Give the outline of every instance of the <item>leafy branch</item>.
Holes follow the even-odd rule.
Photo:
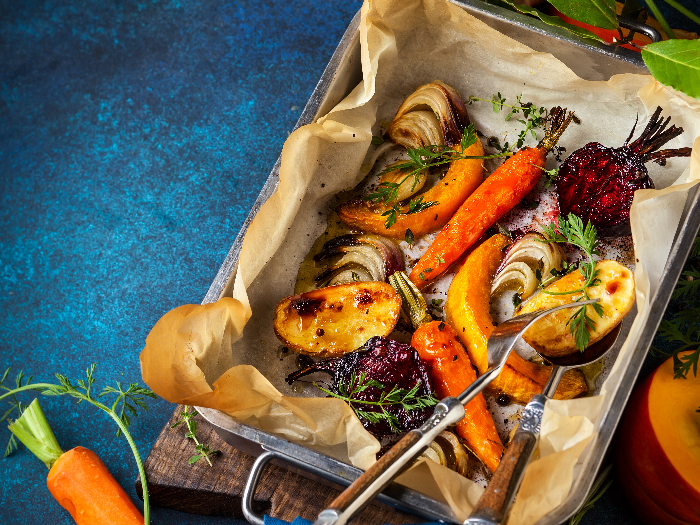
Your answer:
[[[79,404],[84,401],[107,413],[115,422],[118,427],[117,435],[123,434],[129,444],[135,459],[140,476],[143,490],[144,512],[145,525],[150,523],[150,510],[146,476],[142,461],[135,443],[128,430],[131,423],[131,418],[137,416],[139,407],[147,411],[146,398],[155,398],[156,396],[152,391],[135,383],[131,383],[125,390],[120,382],[116,382],[117,387],[105,386],[97,396],[93,396],[94,372],[96,366],[93,362],[86,370],[86,377],[77,381],[75,385],[63,374],[55,374],[58,383],[31,383],[32,376],[26,378],[21,370],[15,378],[15,388],[10,388],[5,385],[10,369],[6,370],[0,382],[0,391],[6,391],[0,396],[0,400],[9,399],[11,407],[3,416],[0,422],[4,421],[16,410],[20,416],[22,411],[22,404],[17,400],[16,395],[21,392],[30,390],[38,391],[47,396],[60,396],[65,395],[75,398]],[[116,396],[111,404],[104,404],[100,399],[112,395]],[[16,446],[15,442],[11,450],[9,445],[6,451],[12,452]]]
[[[191,465],[203,458],[212,466],[210,458],[213,455],[220,452],[220,450],[210,450],[209,446],[199,442],[196,436],[197,423],[194,419],[197,414],[197,412],[194,408],[191,413],[186,405],[184,410],[180,415],[180,419],[173,424],[170,428],[174,428],[185,422],[187,428],[187,432],[184,437],[194,440],[196,454],[189,458],[188,463]]]
[[[599,255],[599,242],[597,238],[597,230],[589,220],[584,228],[583,222],[579,217],[570,213],[567,218],[558,217],[557,222],[543,228],[546,239],[540,242],[548,243],[555,242],[568,243],[574,245],[585,253],[587,260],[578,262],[578,268],[584,279],[582,286],[577,289],[561,292],[542,291],[550,295],[567,295],[579,293],[583,294],[576,301],[589,299],[588,288],[597,285],[600,281],[598,277],[599,271],[594,268],[596,264],[592,255]],[[588,315],[586,304],[575,311],[567,322],[577,347],[583,353],[590,341],[590,332],[595,330],[595,321]],[[595,303],[591,305],[597,314],[602,317],[603,309],[600,304]]]
[[[662,83],[670,86],[692,97],[698,98],[700,94],[700,84],[696,81],[698,52],[696,42],[692,40],[678,39],[657,6],[655,0],[646,0],[647,6],[669,39],[644,45],[641,50],[642,58],[653,77]],[[598,28],[617,31],[619,36],[614,40],[613,45],[633,44],[634,31],[624,36],[618,22],[614,2],[583,1],[575,2],[568,0],[549,0],[551,4],[564,15],[579,22]],[[512,9],[538,18],[549,25],[563,28],[580,37],[606,42],[604,38],[593,32],[581,27],[567,23],[561,17],[548,15],[533,7],[518,4],[515,0],[503,0]],[[646,23],[647,11],[640,8],[635,0],[625,0],[622,15]],[[700,17],[682,5],[676,0],[664,0],[664,2],[695,23],[700,23]]]
[[[358,417],[372,423],[387,422],[394,433],[401,433],[398,418],[387,409],[391,406],[399,405],[407,412],[428,408],[436,405],[438,401],[432,394],[428,396],[417,394],[422,382],[418,381],[410,390],[399,388],[395,385],[387,392],[387,387],[380,382],[370,378],[363,371],[358,377],[356,373],[352,372],[348,381],[339,381],[337,394],[315,383],[320,390],[332,397],[344,400],[353,410]],[[379,400],[375,401],[356,398],[371,387],[381,391]],[[363,410],[363,407],[375,407],[378,411]]]
[[[470,156],[463,153],[466,149],[478,140],[474,125],[470,124],[463,135],[460,142],[460,151],[449,146],[439,145],[428,145],[413,149],[407,149],[409,160],[400,164],[388,167],[379,174],[380,178],[387,173],[398,171],[406,174],[399,182],[384,181],[380,183],[374,192],[362,198],[370,202],[383,204],[389,208],[381,215],[386,217],[385,226],[388,229],[397,222],[399,213],[414,214],[439,204],[437,201],[423,201],[423,197],[419,196],[411,200],[406,211],[402,212],[399,200],[399,188],[405,183],[413,178],[411,192],[415,191],[421,173],[430,168],[450,163],[457,160],[468,159],[488,159],[511,155],[510,152],[487,156]]]

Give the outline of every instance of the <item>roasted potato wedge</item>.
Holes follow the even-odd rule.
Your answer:
[[[323,288],[285,298],[277,305],[273,324],[277,337],[290,348],[300,353],[321,357],[341,356],[358,348],[373,336],[387,336],[392,332],[399,318],[401,306],[401,298],[390,284],[375,281],[351,283]]]
[[[602,318],[597,314],[592,306],[587,306],[587,314],[595,323],[595,331],[590,332],[590,344],[598,341],[618,325],[631,309],[635,300],[635,287],[633,273],[627,268],[612,260],[604,260],[596,263],[595,268],[598,272],[599,284],[588,288],[588,294],[591,299],[599,299],[603,310]],[[548,315],[533,325],[523,336],[524,340],[543,355],[555,357],[572,353],[578,350],[568,322],[575,309],[564,309]],[[524,303],[516,314],[523,314],[579,300],[582,296],[581,292],[564,295],[552,295],[541,292]],[[564,292],[581,288],[585,280],[580,271],[573,271],[550,285],[544,290],[554,292]]]

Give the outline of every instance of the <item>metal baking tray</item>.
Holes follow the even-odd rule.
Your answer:
[[[696,187],[689,194],[674,243],[659,286],[651,302],[650,315],[641,338],[644,343],[634,349],[630,363],[613,398],[611,408],[600,424],[590,457],[576,477],[567,499],[557,508],[539,521],[538,525],[561,523],[573,514],[583,502],[594,480],[652,340],[664,313],[700,225],[700,194]],[[475,0],[452,1],[488,25],[537,51],[549,52],[567,65],[580,77],[589,80],[606,80],[614,74],[625,73],[649,74],[638,52],[580,39],[562,29],[546,25],[538,20]],[[244,514],[251,523],[263,525],[262,518],[253,513],[251,506],[254,490],[263,468],[270,461],[333,485],[348,485],[361,474],[361,470],[320,453],[236,421],[230,416],[217,410],[198,408],[199,412],[214,426],[221,437],[235,448],[258,458],[253,467],[243,497]],[[327,113],[361,81],[359,29],[360,15],[359,11],[350,23],[298,121],[296,128],[311,123]],[[207,304],[232,293],[233,283],[243,239],[250,224],[264,202],[272,195],[278,184],[280,163],[278,159],[203,301]],[[422,494],[393,483],[379,496],[379,500],[403,511],[413,513],[430,520],[459,523],[449,507]]]

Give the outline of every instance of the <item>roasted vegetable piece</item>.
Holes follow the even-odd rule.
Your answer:
[[[387,134],[391,140],[408,148],[413,147],[421,140],[433,138],[438,134],[433,131],[429,133],[423,129],[434,126],[421,118],[421,123],[411,122],[406,122],[405,117],[414,112],[418,113],[415,108],[429,107],[439,121],[440,129],[439,133],[447,146],[453,146],[460,143],[463,134],[470,122],[465,105],[457,91],[437,80],[421,86],[413,93],[407,97],[398,109],[393,121],[387,130]],[[424,142],[419,145],[438,144],[438,142]]]
[[[552,278],[552,271],[562,271],[562,261],[567,258],[558,243],[545,243],[543,234],[535,232],[528,232],[508,247],[504,258],[497,272],[491,288],[491,295],[509,288],[516,288],[521,299],[525,300],[535,292],[540,282],[535,271],[539,269],[542,282]]]
[[[397,221],[388,229],[384,227],[386,218],[381,214],[390,209],[386,203],[373,203],[358,197],[338,207],[337,212],[343,222],[352,228],[398,239],[403,239],[408,228],[417,237],[437,230],[446,224],[465,200],[483,181],[482,161],[478,159],[461,159],[451,163],[446,175],[431,188],[422,194],[423,202],[436,202],[439,203],[416,213],[409,213],[409,204],[404,205],[397,217]],[[477,156],[484,156],[483,145],[478,140],[464,151],[464,155]],[[459,144],[453,147],[457,151],[461,151]]]
[[[608,148],[599,143],[590,143],[572,153],[560,166],[556,183],[560,212],[565,216],[572,212],[585,222],[590,221],[598,230],[601,235],[608,236],[625,235],[630,233],[629,213],[635,190],[655,187],[644,164],[651,160],[664,164],[666,158],[676,156],[690,156],[691,148],[656,151],[664,144],[683,133],[683,128],[672,126],[666,129],[670,119],[659,119],[662,108],[658,107],[640,137],[629,145],[637,123],[621,148]]]
[[[494,328],[489,306],[491,282],[503,256],[502,250],[509,242],[504,235],[496,235],[489,238],[472,252],[454,277],[447,294],[445,309],[448,323],[454,327],[465,346],[472,362],[481,374],[487,369],[487,340]],[[525,360],[513,352],[508,359],[501,374],[489,385],[488,390],[496,394],[506,394],[515,402],[523,404],[528,403],[533,395],[541,392],[551,371],[551,367],[545,367]],[[564,375],[554,397],[558,399],[568,399],[588,394],[588,389],[581,371],[571,370]]]
[[[332,375],[331,392],[346,399],[358,416],[364,427],[376,437],[380,437],[407,431],[420,426],[432,413],[432,407],[438,402],[432,395],[432,390],[427,371],[417,352],[410,345],[381,337],[373,337],[360,350],[341,356],[320,361],[306,368],[289,375],[286,380],[290,384],[304,376],[316,372],[323,372]],[[409,399],[426,398],[431,400],[427,406],[414,410],[406,410],[404,403],[388,402],[386,397],[394,388],[410,392],[418,384],[417,392]],[[374,387],[375,382],[380,384],[383,388]],[[370,384],[365,388],[361,387]]]
[[[520,150],[492,173],[465,201],[437,236],[431,245],[412,270],[410,277],[413,283],[421,289],[442,274],[500,218],[519,203],[533,188],[542,175],[547,152],[552,149],[574,116],[558,107],[552,109],[548,122],[545,137],[536,148],[525,148]]]
[[[599,316],[591,306],[586,307],[587,313],[595,323],[595,331],[590,333],[589,345],[599,340],[617,326],[632,308],[635,298],[634,276],[629,269],[614,261],[604,260],[596,263],[595,269],[598,273],[599,283],[586,289],[590,299],[598,299],[603,309],[603,317]],[[579,351],[569,326],[569,320],[575,309],[567,309],[555,312],[536,322],[522,337],[525,341],[542,354],[556,357]],[[522,314],[576,301],[582,298],[582,292],[562,295],[553,295],[541,292],[521,306],[516,313]],[[585,280],[580,271],[573,271],[548,286],[545,291],[557,293],[580,289]]]
[[[402,253],[396,244],[390,239],[376,235],[360,234],[346,234],[332,239],[324,244],[321,251],[313,258],[315,262],[330,262],[329,266],[315,278],[319,286],[334,285],[360,281],[384,281],[397,270],[403,270],[404,264]]]
[[[466,451],[455,434],[447,431],[442,431],[435,439],[430,446],[420,457],[426,457],[466,477],[468,474],[468,469],[469,457]]]
[[[401,306],[400,296],[389,284],[381,282],[357,282],[322,288],[301,294],[288,297],[279,302],[276,308],[273,325],[277,337],[290,348],[301,353],[323,357],[339,356],[355,350],[373,336],[385,336],[392,332],[399,318]]]
[[[437,320],[421,326],[414,332],[411,343],[428,367],[435,391],[439,398],[458,395],[476,380],[476,374],[455,330],[448,324]],[[465,406],[465,417],[457,425],[457,432],[465,441],[469,449],[493,472],[499,464],[504,448],[496,429],[493,419],[487,408],[484,397],[480,394]]]

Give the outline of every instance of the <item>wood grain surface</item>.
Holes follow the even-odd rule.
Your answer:
[[[210,424],[200,416],[196,416],[198,440],[222,451],[212,459],[212,468],[203,459],[192,465],[188,465],[188,459],[195,454],[193,440],[185,438],[186,428],[183,424],[171,430],[171,425],[176,421],[183,407],[178,407],[159,435],[144,464],[149,486],[149,493],[152,505],[192,513],[207,515],[222,515],[242,518],[241,498],[254,458],[231,447],[221,439]],[[274,465],[267,465],[258,485],[254,500],[254,511],[260,515],[265,514],[289,521],[299,516],[311,521],[339,495],[341,491]],[[396,511],[385,505],[376,503],[367,507],[353,520],[353,524],[387,524],[418,523],[424,520],[416,516]],[[140,481],[136,480],[136,492],[142,494]]]

